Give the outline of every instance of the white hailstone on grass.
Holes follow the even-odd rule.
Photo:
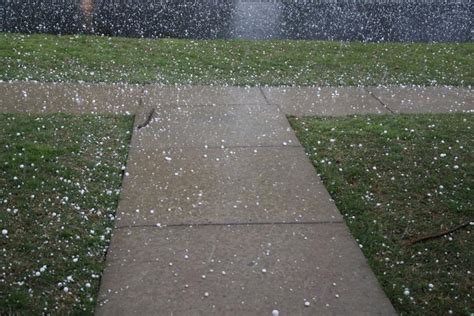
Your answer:
[[[279,316],[279,311],[277,310],[273,310],[272,312],[272,316]]]
[[[85,286],[86,288],[90,288],[91,286],[91,284],[90,283],[86,283]]]
[[[208,297],[209,295],[208,291],[207,293],[206,291],[204,294],[205,297]]]
[[[69,292],[69,288],[68,287],[64,287],[63,290],[66,294],[67,293]]]
[[[309,301],[305,301],[304,304],[307,308],[308,307],[310,306],[310,302]]]
[[[410,290],[407,288],[405,288],[403,293],[405,296],[409,296],[410,294]]]
[[[166,161],[170,161],[173,159],[170,157],[166,156],[165,159]]]
[[[8,235],[8,230],[6,229],[2,229],[2,235]]]
[[[265,268],[261,270],[262,273],[266,273],[267,271]]]

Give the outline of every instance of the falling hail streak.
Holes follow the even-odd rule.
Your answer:
[[[80,8],[83,14],[85,23],[85,27],[87,32],[91,32],[92,30],[92,14],[94,6],[94,0],[81,0],[80,4]]]

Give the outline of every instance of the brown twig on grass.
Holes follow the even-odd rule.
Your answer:
[[[437,238],[444,236],[466,227],[474,223],[474,219],[472,219],[457,226],[451,229],[443,231],[439,233],[434,234],[425,236],[419,238],[408,240],[407,239],[404,243],[408,246],[421,242]]]

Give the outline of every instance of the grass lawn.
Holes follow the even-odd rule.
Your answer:
[[[126,162],[129,140],[131,136],[132,118],[124,116],[70,116],[62,114],[39,116],[0,114],[0,231],[1,274],[0,283],[0,314],[14,313],[29,315],[39,315],[43,313],[64,314],[91,314],[94,310],[100,277],[104,266],[104,255],[108,245],[121,185],[121,171]]]
[[[292,117],[290,121],[313,163],[362,249],[385,291],[398,311],[404,315],[466,315],[474,312],[474,245],[473,226],[469,225],[445,236],[412,244],[407,242],[423,236],[445,231],[462,223],[474,221],[474,114],[453,114],[431,115],[368,116],[340,118]]]
[[[170,39],[144,39],[74,35],[61,36],[37,34],[32,35],[0,33],[0,80],[78,81],[99,82],[159,83],[253,85],[397,85],[401,84],[466,86],[474,84],[474,43],[441,43],[429,44],[337,42],[276,40],[272,41],[224,40],[199,41]]]

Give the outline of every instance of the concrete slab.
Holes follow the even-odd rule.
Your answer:
[[[102,280],[96,315],[271,315],[273,309],[279,310],[281,315],[395,315],[395,311],[379,286],[363,255],[343,224],[309,225],[256,225],[149,228],[120,229],[116,231],[108,256],[106,272]]]
[[[386,114],[390,112],[363,88],[353,87],[288,87],[284,88],[280,87],[270,87],[266,88],[262,88],[267,100],[272,104],[277,104],[285,114],[299,116],[313,115],[330,116],[339,116],[359,114]]]
[[[225,105],[250,105],[255,104],[262,105],[266,104],[265,98],[258,87],[237,87],[187,85],[166,86],[162,85],[145,85],[144,96],[144,102],[145,106],[156,107],[164,105],[178,106]]]
[[[139,148],[202,147],[206,144],[210,147],[231,146],[281,146],[285,143],[290,145],[299,143],[284,115],[274,106],[262,105],[242,105],[238,106],[217,106],[183,107],[174,108],[164,107],[157,108],[152,120],[148,126],[137,131],[131,146]]]
[[[395,113],[438,113],[461,112],[474,112],[474,97],[473,90],[469,88],[449,87],[369,87],[368,90],[372,93],[382,102]]]
[[[140,100],[142,87],[137,85],[115,84],[117,85],[74,83],[51,83],[29,82],[1,82],[0,85],[0,112],[23,113],[55,113],[59,112],[75,114],[96,113],[134,113],[140,105]]]
[[[127,171],[129,175],[125,178],[116,221],[116,226],[157,225],[224,223],[324,222],[342,221],[342,218],[301,147],[263,148],[240,148],[208,149],[202,148],[191,149],[146,150],[140,151],[132,149]]]

